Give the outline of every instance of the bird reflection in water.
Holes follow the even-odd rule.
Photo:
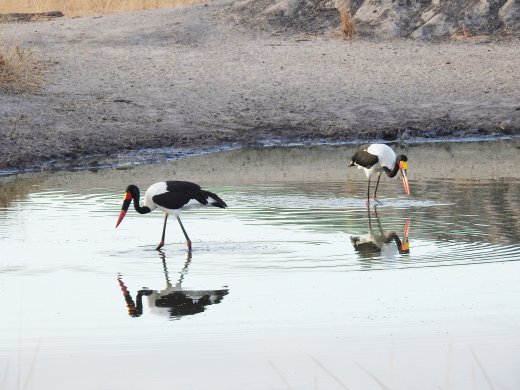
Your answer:
[[[151,312],[169,317],[171,319],[179,319],[184,316],[191,315],[203,312],[206,308],[206,306],[220,303],[224,297],[229,291],[228,289],[210,290],[184,290],[181,285],[183,280],[187,273],[191,260],[191,255],[189,255],[180,274],[178,281],[175,285],[171,283],[166,263],[166,258],[164,252],[159,251],[163,266],[166,283],[166,287],[162,290],[155,290],[144,288],[138,291],[134,301],[131,294],[122,279],[122,275],[118,275],[118,282],[124,297],[128,310],[128,314],[132,317],[140,317],[143,313],[143,296],[146,296]]]
[[[377,223],[377,229],[373,228],[370,207],[367,207],[369,226],[369,230],[368,234],[361,236],[355,236],[351,237],[351,242],[355,249],[362,258],[373,258],[378,257],[384,259],[389,259],[397,257],[399,255],[406,255],[410,253],[409,238],[410,222],[410,218],[406,218],[402,240],[397,233],[393,232],[386,234],[377,215],[377,208],[374,206],[374,212]]]

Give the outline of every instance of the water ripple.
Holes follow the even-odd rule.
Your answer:
[[[442,185],[436,180],[413,183],[414,197],[393,196],[394,188],[383,188],[380,205],[367,209],[362,195],[366,185],[365,180],[349,181],[348,189],[343,182],[319,183],[275,183],[244,187],[214,187],[230,206],[227,210],[201,209],[183,213],[183,219],[194,243],[194,255],[223,260],[209,263],[211,267],[198,269],[201,273],[228,272],[233,274],[293,270],[331,270],[348,271],[442,266],[494,262],[516,261],[520,259],[520,218],[516,210],[520,209],[519,198],[512,195],[520,193],[520,184],[509,181],[490,182],[443,180]],[[153,250],[158,241],[162,224],[161,212],[140,216],[131,210],[120,228],[114,229],[115,220],[121,205],[121,193],[89,188],[80,191],[50,189],[32,193],[26,197],[13,202],[9,208],[0,209],[0,239],[11,240],[11,249],[53,247],[67,243],[86,246],[80,257],[112,252],[114,246],[128,245],[129,249],[114,256],[124,258],[140,248],[145,251],[140,256],[155,256]],[[184,251],[183,241],[176,222],[170,221],[168,230],[169,248],[180,253]]]

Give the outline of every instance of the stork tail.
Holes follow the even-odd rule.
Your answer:
[[[207,191],[205,191],[208,198],[207,198],[209,203],[213,206],[221,208],[226,208],[227,206],[227,204],[217,195],[211,192]]]

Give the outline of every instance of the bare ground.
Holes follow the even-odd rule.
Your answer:
[[[334,30],[314,35],[262,31],[231,23],[227,10],[228,0],[217,0],[207,4],[163,10],[94,17],[2,25],[0,39],[37,50],[48,66],[47,83],[39,93],[0,93],[0,169],[34,167],[50,161],[66,161],[83,165],[86,156],[95,156],[98,161],[135,149],[164,147],[187,148],[255,145],[265,140],[296,141],[412,140],[418,137],[462,137],[505,134],[520,135],[520,78],[518,72],[520,41],[516,38],[498,41],[485,39],[430,43],[410,40],[342,40]]]

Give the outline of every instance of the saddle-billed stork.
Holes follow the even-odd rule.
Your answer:
[[[385,172],[388,177],[392,178],[396,176],[399,171],[401,172],[404,189],[406,194],[410,196],[410,190],[406,172],[408,159],[406,155],[400,154],[396,156],[395,152],[386,144],[365,144],[359,147],[349,162],[349,166],[356,166],[360,169],[363,169],[368,179],[367,200],[367,205],[370,201],[370,181],[371,177],[374,173],[378,174],[377,184],[373,196],[374,201],[377,201],[376,196],[379,183],[382,172]]]
[[[156,249],[158,250],[164,246],[167,219],[170,214],[176,217],[185,236],[189,251],[191,252],[191,241],[179,217],[181,209],[185,209],[204,206],[212,206],[222,208],[226,208],[227,204],[214,193],[204,190],[197,184],[185,181],[163,181],[152,184],[146,191],[144,198],[144,206],[140,206],[140,191],[138,187],[134,185],[129,185],[126,190],[123,205],[116,225],[116,229],[123,219],[130,205],[133,201],[135,210],[141,214],[146,214],[158,208],[165,213],[164,223],[161,240]]]

